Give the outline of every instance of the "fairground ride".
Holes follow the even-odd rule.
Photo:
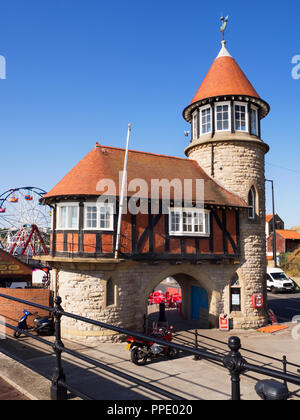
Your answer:
[[[29,257],[44,254],[48,254],[50,240],[50,236],[52,209],[48,206],[42,205],[40,201],[47,192],[37,187],[22,187],[7,190],[0,195],[0,247],[12,255]]]

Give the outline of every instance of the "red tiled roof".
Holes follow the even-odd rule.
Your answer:
[[[128,158],[128,183],[134,179],[141,179],[146,181],[149,189],[149,194],[147,198],[150,197],[151,185],[151,180],[156,179],[166,179],[170,181],[179,178],[182,182],[187,179],[195,180],[200,179],[204,179],[205,197],[205,203],[214,205],[219,205],[237,207],[248,207],[244,200],[238,196],[226,190],[219,185],[206,174],[204,170],[200,168],[196,161],[188,159],[135,151],[130,150]],[[97,145],[44,197],[46,199],[65,196],[98,196],[102,193],[97,190],[97,185],[100,180],[107,179],[113,180],[116,186],[118,195],[120,182],[119,177],[119,172],[123,170],[125,150],[118,148]],[[196,199],[195,188],[193,188],[193,198]],[[128,192],[128,196],[134,195],[136,191],[132,192]],[[175,198],[171,193],[171,198]]]
[[[276,234],[277,233],[285,239],[298,240],[300,240],[300,233],[296,231],[292,230],[276,230]]]
[[[201,100],[213,97],[228,95],[242,95],[254,97],[260,99],[258,94],[250,82],[237,63],[234,58],[227,56],[216,58],[195,96],[191,102],[192,104]]]
[[[266,215],[266,223],[268,223],[273,219],[273,215]]]

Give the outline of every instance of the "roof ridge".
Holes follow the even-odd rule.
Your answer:
[[[150,152],[146,152],[137,150],[129,149],[129,152],[134,153],[144,154],[156,156],[160,157],[164,157],[174,159],[178,159],[186,161],[191,161],[190,159],[186,158],[179,157],[161,154]],[[103,148],[119,150],[124,151],[127,149],[119,147],[111,146],[106,146],[98,143],[97,142],[96,147]]]

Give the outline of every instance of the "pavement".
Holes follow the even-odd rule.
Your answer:
[[[229,372],[218,363],[201,360],[196,361],[193,356],[181,354],[174,360],[161,358],[149,363],[145,366],[137,366],[131,363],[130,354],[126,349],[126,343],[105,343],[94,346],[63,340],[66,349],[74,350],[81,355],[81,360],[63,352],[63,366],[67,384],[78,392],[77,396],[71,393],[70,399],[123,400],[161,400],[176,399],[199,400],[229,400],[231,396],[231,382]],[[27,337],[16,340],[10,336],[0,341],[0,376],[28,399],[37,400],[50,400],[50,381],[56,365],[52,347]],[[300,365],[300,325],[288,322],[288,329],[271,334],[260,333],[254,330],[240,330],[225,332],[217,330],[198,330],[198,348],[224,355],[229,353],[227,343],[229,338],[234,335],[240,337],[242,344],[242,355],[248,363],[283,371],[282,357],[286,354],[288,362]],[[195,325],[181,324],[175,320],[175,331],[174,342],[189,346],[195,346]],[[259,399],[255,392],[255,383],[264,377],[251,372],[241,375],[241,391],[243,400],[255,400]],[[289,385],[289,389],[293,394],[292,399],[300,400],[300,386]],[[299,376],[298,367],[288,365],[288,372]],[[50,344],[54,342],[54,337],[46,337]],[[284,299],[284,297],[277,296],[273,299]],[[89,357],[93,361],[87,361],[84,357]]]
[[[17,389],[9,383],[0,378],[0,401],[9,401],[13,400],[15,401],[24,400],[28,400],[28,398],[24,395]]]
[[[228,371],[218,364],[203,360],[195,361],[193,357],[182,354],[174,360],[159,359],[145,366],[136,366],[130,362],[130,356],[125,343],[104,343],[93,347],[65,340],[64,346],[92,359],[92,363],[77,359],[65,353],[63,357],[63,368],[69,385],[81,393],[80,398],[84,399],[84,395],[97,400],[169,400],[165,394],[166,390],[172,394],[174,399],[183,398],[189,400],[230,400],[231,385]],[[55,368],[55,359],[52,348],[30,338],[25,337],[18,340],[10,338],[0,341],[0,376],[11,383],[29,399],[50,400],[50,380]],[[248,362],[262,366],[278,369],[282,369],[282,365],[279,361],[267,358],[257,353],[263,353],[279,359],[285,354],[290,362],[300,364],[299,349],[300,339],[296,340],[291,336],[296,324],[289,324],[289,329],[273,334],[264,334],[253,331],[237,331],[223,332],[216,330],[207,330],[199,331],[199,348],[223,354],[228,353],[227,341],[230,336],[239,335],[243,345],[241,352]],[[252,373],[247,373],[241,377],[241,391],[243,400],[254,400],[258,398],[253,387],[262,376]],[[194,336],[190,330],[176,334],[174,342],[193,346]],[[300,399],[300,387],[290,386],[290,391],[295,392],[293,399]],[[297,375],[297,368],[289,367],[288,371]],[[52,342],[54,338],[46,338]],[[122,376],[118,376],[118,371]]]

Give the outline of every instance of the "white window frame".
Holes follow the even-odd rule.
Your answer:
[[[85,203],[84,204],[84,230],[91,231],[113,231],[114,229],[114,206],[112,203],[108,203],[104,204],[95,202],[87,202]],[[106,207],[110,209],[109,226],[105,228],[101,227],[100,222],[100,208],[104,208],[102,207]],[[88,227],[87,224],[87,219],[88,207],[96,207],[97,210],[96,215],[96,227]]]
[[[189,208],[176,207],[172,208],[169,208],[169,236],[184,236],[205,237],[210,237],[210,211],[202,209],[194,208]],[[187,212],[195,214],[204,214],[204,232],[195,232],[195,216],[192,217],[192,231],[188,232],[189,231],[184,231],[183,226],[183,214]],[[172,213],[174,212],[179,213],[179,231],[172,231]]]
[[[248,113],[248,104],[244,102],[234,102],[234,123],[235,131],[243,133],[245,133],[249,132],[249,127],[248,120],[249,122]],[[235,106],[241,106],[245,107],[245,123],[246,125],[245,130],[238,129],[237,127],[237,123],[235,113],[236,113]]]
[[[218,132],[226,132],[231,131],[232,125],[232,120],[231,116],[232,112],[231,107],[231,103],[229,102],[217,102],[215,105],[215,131]],[[218,125],[217,114],[218,114],[217,109],[218,106],[223,106],[226,105],[228,106],[228,121],[229,125],[228,129],[221,129],[223,130],[218,129]]]
[[[210,105],[200,108],[200,136],[203,136],[212,132],[212,107]],[[202,130],[203,126],[202,115],[202,111],[205,111],[209,109],[210,111],[210,130],[204,133]]]
[[[67,230],[71,231],[80,229],[79,228],[79,203],[69,202],[64,202],[66,203],[61,203],[57,204],[57,221],[56,230]],[[68,227],[70,217],[69,212],[67,209],[66,216],[66,225],[63,227],[61,227],[61,222],[60,218],[61,214],[61,208],[63,208],[64,207],[69,208],[74,207],[72,208],[77,208],[77,222],[75,227]]]
[[[195,140],[199,138],[199,110],[197,109],[192,115],[192,126],[193,140]],[[196,125],[196,129],[195,128]],[[196,121],[196,124],[195,123]]]
[[[98,210],[97,203],[93,202],[89,203],[84,203],[84,230],[98,230]],[[96,225],[95,227],[91,227],[87,226],[88,219],[87,214],[88,216],[88,208],[91,207],[95,207],[96,209]]]
[[[258,112],[258,108],[254,106],[251,105],[250,110],[250,124],[249,131],[250,135],[259,136],[259,125]],[[252,111],[255,111],[256,113],[256,134],[253,134],[252,131]]]

